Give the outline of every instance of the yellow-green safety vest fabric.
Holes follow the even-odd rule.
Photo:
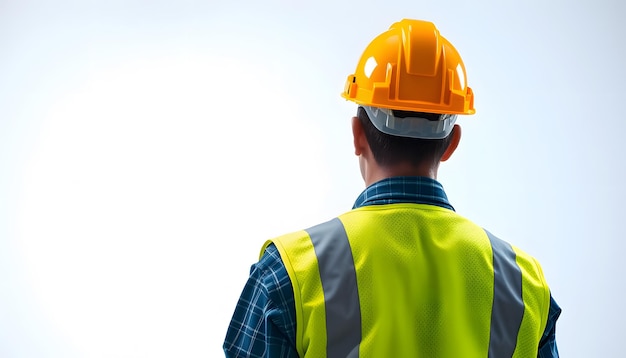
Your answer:
[[[451,210],[424,204],[393,204],[368,206],[352,210],[326,223],[276,238],[265,243],[260,255],[270,243],[274,243],[279,251],[293,285],[296,315],[296,347],[301,357],[527,357],[536,357],[539,343],[546,324],[550,301],[550,293],[539,263],[531,256],[503,241]]]

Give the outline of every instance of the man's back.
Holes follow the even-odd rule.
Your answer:
[[[365,206],[351,211],[323,224],[273,240],[280,252],[294,287],[298,326],[296,344],[301,356],[347,356],[359,352],[361,357],[394,356],[478,357],[499,356],[536,356],[549,310],[550,294],[538,264],[531,257],[496,238],[451,210],[432,205],[400,203],[396,204]],[[319,283],[311,278],[319,276]]]

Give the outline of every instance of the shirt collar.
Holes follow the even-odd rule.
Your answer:
[[[400,203],[414,203],[434,205],[452,210],[455,210],[449,202],[442,185],[436,180],[426,177],[401,176],[399,177],[386,178],[371,185],[364,190],[355,201],[353,209],[364,206]]]

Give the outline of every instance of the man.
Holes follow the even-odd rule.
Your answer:
[[[358,104],[357,116],[352,119],[354,148],[366,187],[351,210],[325,223],[267,241],[262,249],[260,261],[253,266],[229,327],[224,345],[227,357],[558,357],[554,327],[561,310],[553,299],[538,262],[533,257],[503,241],[455,212],[437,178],[438,165],[453,154],[460,140],[461,130],[455,121],[458,114],[473,114],[473,92],[467,85],[464,65],[457,51],[430,22],[406,19],[392,25],[389,30],[376,37],[365,50],[354,74],[348,77],[343,97]]]

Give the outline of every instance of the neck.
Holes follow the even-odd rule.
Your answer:
[[[388,178],[402,176],[416,176],[427,177],[433,179],[437,179],[438,166],[428,165],[421,165],[416,167],[406,163],[402,163],[394,166],[388,166],[370,165],[365,168],[363,175],[366,187],[378,181]]]

